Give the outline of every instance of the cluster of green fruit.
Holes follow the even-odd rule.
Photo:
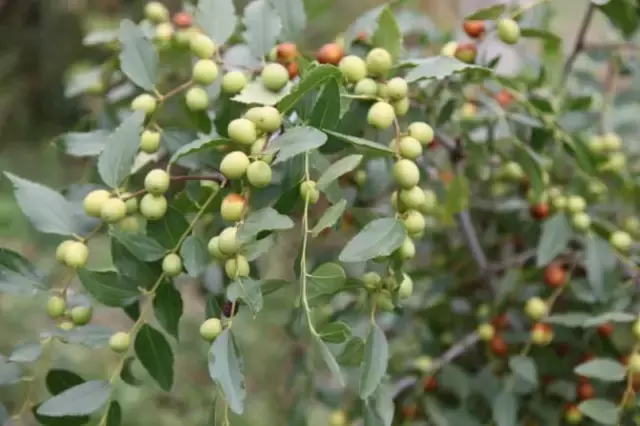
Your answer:
[[[90,322],[92,317],[92,310],[91,306],[77,305],[68,310],[68,307],[64,297],[60,295],[56,295],[49,298],[46,307],[47,314],[53,319],[60,320],[59,324],[59,328],[67,331],[72,329],[76,326],[83,326]]]
[[[603,135],[594,135],[590,140],[588,145],[590,150],[598,162],[598,170],[602,172],[619,172],[624,169],[627,163],[627,159],[625,154],[622,150],[622,139],[615,133],[607,133]]]

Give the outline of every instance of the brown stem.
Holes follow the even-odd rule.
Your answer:
[[[564,68],[562,81],[565,81],[570,73],[578,56],[584,49],[585,43],[584,41],[588,30],[592,21],[596,7],[591,1],[588,6],[579,29],[573,49],[565,64]]]

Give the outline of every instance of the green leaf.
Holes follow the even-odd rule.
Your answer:
[[[0,387],[5,386],[12,385],[17,383],[21,380],[22,374],[22,368],[18,364],[4,361],[0,359]]]
[[[85,382],[83,378],[77,374],[68,370],[60,369],[50,369],[45,377],[45,381],[47,389],[52,395],[57,395],[71,388],[79,385]]]
[[[288,216],[280,214],[274,209],[270,207],[267,207],[250,213],[239,228],[237,237],[241,243],[247,243],[257,236],[261,231],[284,230],[293,228],[294,224],[292,220]]]
[[[183,302],[181,293],[175,287],[172,282],[167,282],[160,285],[153,300],[154,314],[159,323],[166,331],[177,339],[179,338],[179,322],[183,312]]]
[[[12,351],[7,361],[19,363],[28,364],[32,363],[39,359],[42,354],[43,349],[40,342],[33,343],[23,343],[16,346]]]
[[[263,308],[263,298],[261,286],[261,282],[247,277],[238,277],[227,289],[227,298],[233,302],[239,298],[245,301],[247,305],[252,312],[254,316]]]
[[[469,15],[464,18],[464,20],[497,20],[506,10],[506,4],[497,4],[484,8],[480,9]]]
[[[425,79],[433,79],[440,80],[452,76],[453,74],[471,72],[469,71],[479,72],[483,77],[487,77],[491,75],[491,70],[477,65],[467,64],[451,57],[443,56],[436,56],[423,59],[412,60],[404,62],[403,65],[408,65],[413,67],[406,73],[405,80],[409,83],[416,82]]]
[[[324,191],[330,183],[342,176],[356,169],[362,160],[363,155],[354,154],[345,157],[332,164],[320,177],[317,182],[317,186],[319,190]]]
[[[524,356],[519,355],[512,357],[509,361],[509,365],[511,369],[515,374],[523,379],[532,385],[537,385],[538,381],[536,365],[532,358]]]
[[[134,347],[136,355],[142,365],[155,380],[164,391],[169,392],[173,386],[174,374],[173,368],[174,356],[170,345],[162,333],[145,323],[140,329],[136,335],[134,343]]]
[[[344,44],[346,48],[349,48],[359,33],[364,32],[368,35],[371,35],[378,24],[378,19],[386,5],[384,4],[367,11],[359,17],[350,25],[345,33],[344,40]]]
[[[182,213],[173,207],[169,207],[168,211],[162,219],[154,221],[148,222],[146,230],[148,235],[156,240],[167,249],[172,250],[176,247],[181,237],[187,230],[190,225]]]
[[[616,405],[609,401],[602,399],[590,399],[580,403],[578,406],[579,410],[587,417],[601,424],[608,425],[615,425],[619,423],[618,414],[618,409]]]
[[[582,313],[574,312],[576,313],[571,313],[557,314],[551,315],[544,320],[548,323],[560,325],[571,328],[583,327],[584,323],[590,318],[590,314]]]
[[[586,362],[579,365],[574,368],[575,373],[581,376],[608,382],[619,382],[624,380],[626,376],[626,370],[624,366],[618,362],[610,359],[602,358],[598,358]]]
[[[451,364],[443,366],[438,375],[438,382],[440,387],[444,390],[446,390],[455,395],[462,401],[467,399],[471,391],[470,381],[468,376],[464,369],[454,364]]]
[[[309,151],[309,167],[312,178],[317,178],[317,176],[321,176],[331,165],[328,159],[317,150]],[[345,199],[345,194],[338,182],[334,181],[334,182],[329,183],[323,191],[330,204],[335,204]],[[292,179],[294,188],[302,178],[302,172],[300,178]],[[305,163],[301,162],[301,166]],[[304,172],[304,169],[299,171]]]
[[[180,249],[180,256],[182,259],[186,270],[190,276],[196,278],[203,274],[207,267],[210,261],[210,256],[208,252],[206,244],[199,238],[193,235],[186,238]]]
[[[338,263],[326,263],[317,267],[309,276],[309,281],[308,296],[310,300],[323,295],[332,295],[344,289],[346,282],[346,274],[343,268]]]
[[[169,161],[169,165],[175,163],[184,157],[202,152],[213,149],[219,146],[231,143],[229,140],[224,138],[208,139],[199,139],[186,144],[182,146],[174,152]]]
[[[594,292],[598,295],[602,295],[604,291],[604,280],[606,272],[610,270],[615,266],[616,260],[616,256],[608,242],[592,232],[585,240],[586,246],[586,264],[588,281]]]
[[[122,369],[120,373],[121,379],[126,383],[132,386],[139,386],[143,383],[133,375],[133,364],[135,361],[135,357],[127,357],[124,361]]]
[[[571,239],[573,233],[570,225],[567,220],[565,215],[560,213],[545,221],[542,226],[540,241],[537,248],[536,261],[538,267],[544,266],[548,264],[566,249]]]
[[[334,226],[337,222],[342,216],[347,206],[347,203],[345,199],[342,199],[336,204],[328,208],[323,214],[311,231],[313,237],[317,237],[324,229]]]
[[[259,77],[257,79],[247,84],[240,94],[238,94],[231,98],[234,101],[244,104],[257,104],[261,105],[274,106],[288,95],[290,94],[292,87],[292,83],[287,83],[279,92],[274,92],[267,89],[266,88]]]
[[[16,200],[22,212],[36,229],[42,233],[62,235],[73,235],[76,231],[76,221],[73,216],[73,211],[68,201],[59,193],[45,186],[23,179],[8,172],[4,172],[5,176],[12,182]],[[46,205],[46,209],[42,207]]]
[[[102,150],[109,135],[108,131],[102,130],[94,130],[94,131],[79,133],[81,132],[71,132],[64,135],[61,139],[61,141],[64,145],[66,154],[76,157],[93,157],[99,155]]]
[[[243,22],[246,28],[244,33],[244,37],[251,52],[256,57],[261,58],[267,55],[276,44],[282,27],[281,20],[277,13],[269,4],[267,0],[253,0],[244,10],[244,15]]]
[[[77,327],[67,331],[60,330],[59,332],[62,338],[69,343],[74,344],[79,344],[91,348],[100,348],[108,346],[108,342],[114,331],[111,327],[95,324],[88,324],[88,325]]]
[[[364,341],[360,338],[354,336],[346,343],[341,353],[337,358],[337,362],[342,365],[351,367],[360,365],[364,359]]]
[[[364,154],[372,156],[390,156],[395,154],[393,150],[384,145],[361,138],[340,133],[325,129],[321,129],[328,134],[353,145],[355,149]]]
[[[327,136],[319,130],[312,127],[304,126],[292,128],[286,131],[280,136],[271,142],[266,151],[268,153],[279,152],[273,164],[281,163],[300,154],[321,147],[327,140]]]
[[[119,35],[119,39],[121,44],[120,61],[120,67],[123,73],[137,86],[147,91],[153,91],[157,80],[158,55],[151,40],[145,36],[143,30],[128,19],[121,20]]]
[[[337,67],[325,64],[316,67],[307,74],[291,91],[291,93],[284,97],[278,104],[278,109],[283,115],[287,112],[300,101],[310,92],[316,88],[322,85],[330,79],[341,79],[341,73]]]
[[[28,260],[21,255],[8,249],[0,248],[0,293],[25,294],[31,294],[49,289],[45,280],[43,274],[38,271]]]
[[[403,46],[403,36],[397,21],[391,9],[387,6],[383,10],[378,18],[378,26],[376,30],[373,34],[372,41],[375,46],[386,49],[391,55],[394,60],[399,57]]]
[[[402,223],[393,218],[382,218],[373,220],[369,223],[356,235],[348,242],[339,255],[339,260],[343,262],[362,262],[373,259],[380,256],[388,256],[401,246],[406,237],[406,231]]]
[[[126,306],[139,297],[141,294],[139,289],[134,281],[113,271],[103,271],[83,269],[79,269],[77,272],[78,277],[82,283],[85,290],[90,294],[98,301],[108,306],[115,307],[119,307]]]
[[[195,19],[199,27],[219,46],[224,45],[234,33],[237,23],[237,18],[233,0],[199,0],[195,14]]]
[[[394,397],[394,392],[390,385],[386,383],[382,383],[376,390],[373,396],[365,400],[365,413],[364,426],[391,426],[393,422],[395,410]]]
[[[615,323],[628,323],[633,322],[638,318],[630,313],[622,312],[608,312],[595,316],[587,315],[584,321],[584,327],[593,327],[612,322]]]
[[[340,321],[336,321],[338,322],[328,323],[322,326],[317,329],[319,336],[322,340],[331,343],[342,343],[346,341],[351,335],[351,330],[347,324]]]
[[[157,241],[141,233],[135,232],[124,232],[113,229],[110,232],[111,236],[119,242],[132,254],[139,259],[146,262],[152,262],[164,257],[165,253],[165,248],[160,245]]]
[[[536,199],[540,199],[545,192],[545,186],[542,175],[543,171],[539,156],[530,148],[526,145],[518,144],[516,147],[515,155],[517,162],[521,165],[523,170],[530,182],[532,195]]]
[[[255,241],[246,245],[242,249],[244,255],[249,262],[256,260],[275,246],[276,242],[274,235],[275,234],[271,234],[266,237]]]
[[[493,419],[495,422],[496,426],[512,426],[517,424],[518,403],[515,397],[512,393],[505,389],[494,399],[492,406]]]
[[[209,351],[208,360],[208,368],[211,379],[217,382],[221,389],[225,399],[232,411],[238,414],[242,414],[244,410],[244,402],[246,395],[244,384],[243,359],[234,337],[232,330],[227,328],[219,335],[213,343]]]
[[[339,366],[334,356],[329,349],[327,345],[323,342],[319,336],[314,335],[314,340],[318,346],[320,350],[321,355],[327,367],[331,372],[333,376],[338,382],[342,386],[344,386],[344,379]]]
[[[547,43],[550,43],[555,45],[559,45],[562,41],[561,37],[554,33],[550,31],[539,28],[521,28],[521,36],[527,38],[537,38],[542,40]]]
[[[109,406],[107,414],[106,426],[120,426],[122,423],[122,410],[120,404],[116,401],[112,401]]]
[[[102,380],[95,380],[86,382],[70,388],[48,400],[38,407],[37,413],[44,416],[58,417],[69,416],[78,416],[87,415],[99,410],[106,403],[110,396],[110,386],[109,382]]]
[[[638,27],[638,22],[637,5],[633,1],[623,0],[611,0],[606,3],[599,6],[600,10],[604,13],[611,22],[622,34],[624,38],[629,38],[635,33]]]
[[[281,39],[291,41],[299,40],[306,26],[306,14],[303,0],[270,0],[270,3],[279,16],[282,24]]]
[[[336,127],[340,120],[340,87],[336,79],[330,79],[326,84],[322,92],[318,97],[311,113],[309,120],[309,125],[317,129],[325,128],[332,129]]]
[[[116,239],[111,239],[111,255],[113,263],[118,272],[125,277],[129,278],[129,281],[137,283],[131,287],[140,287],[148,289],[155,283],[162,273],[161,262],[147,263],[140,260],[134,256],[120,243]]]
[[[118,128],[115,129],[106,142],[105,147],[98,158],[98,171],[105,184],[112,188],[116,188],[120,186],[125,179],[130,174],[139,146],[139,141],[141,129],[145,116],[143,111],[136,111],[125,119]]]
[[[363,364],[361,370],[359,390],[359,394],[362,399],[370,397],[377,389],[386,373],[389,357],[389,349],[387,340],[383,330],[374,323],[366,339]]]
[[[446,196],[444,204],[443,215],[446,223],[451,223],[455,214],[459,213],[468,208],[470,191],[469,188],[469,183],[467,179],[464,175],[458,174],[446,188]]]

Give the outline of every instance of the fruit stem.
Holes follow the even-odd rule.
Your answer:
[[[301,250],[300,270],[301,280],[301,294],[302,304],[305,312],[310,333],[314,336],[318,335],[312,323],[311,312],[307,294],[307,280],[308,276],[306,261],[308,238],[310,232],[308,223],[309,219],[309,199],[311,191],[307,191],[302,219],[302,226],[303,238]],[[309,160],[309,151],[305,151],[305,172],[306,180],[310,181]]]

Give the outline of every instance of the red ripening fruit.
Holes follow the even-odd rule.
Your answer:
[[[286,67],[289,75],[289,79],[291,80],[298,76],[298,66],[296,62],[291,62],[286,65]]]
[[[408,420],[412,420],[416,418],[418,413],[418,408],[416,404],[412,403],[406,403],[408,404],[403,404],[402,409],[402,415],[403,419]]]
[[[298,53],[297,47],[294,43],[288,42],[279,44],[276,48],[276,54],[279,61],[284,63],[288,63],[294,60]]]
[[[366,31],[360,31],[357,36],[357,39],[362,42],[367,42],[369,37]]]
[[[336,43],[327,43],[317,50],[316,55],[317,61],[321,64],[327,64],[338,65],[344,55],[344,51],[342,47]]]
[[[494,355],[499,357],[504,356],[508,354],[508,347],[506,343],[502,337],[497,335],[496,334],[491,341],[491,349]]]
[[[502,108],[507,108],[513,102],[514,98],[512,94],[506,90],[505,89],[501,89],[497,94],[495,98]]]
[[[427,392],[433,392],[437,390],[438,386],[438,382],[436,378],[433,376],[429,376],[431,377],[426,377],[423,381],[423,389]]]
[[[179,28],[185,29],[191,27],[192,25],[192,18],[191,14],[185,11],[183,11],[176,13],[173,17],[173,23]]]
[[[595,355],[594,354],[589,352],[585,352],[583,355],[582,353],[579,363],[584,363],[592,360],[595,359]]]
[[[614,329],[614,327],[613,323],[607,323],[600,325],[597,329],[598,333],[601,337],[606,338],[610,337],[613,333]]]
[[[583,383],[578,386],[577,391],[577,396],[579,400],[586,400],[591,399],[595,396],[595,391],[593,387],[590,383]]]
[[[539,220],[545,219],[549,214],[549,207],[547,203],[537,203],[539,204],[532,205],[530,208],[531,215],[536,219]]]
[[[463,23],[463,28],[465,32],[469,37],[473,38],[477,38],[483,35],[485,30],[485,25],[484,21],[480,20],[468,20]]]
[[[566,280],[566,273],[562,265],[557,262],[553,262],[546,267],[544,271],[544,281],[546,285],[552,288],[556,288],[561,287],[565,284]]]
[[[456,49],[455,54],[455,58],[465,63],[474,63],[477,55],[477,47],[475,43],[459,43]]]
[[[497,331],[498,330],[503,330],[509,327],[509,320],[507,315],[505,314],[500,314],[496,316],[491,320],[491,323]]]

